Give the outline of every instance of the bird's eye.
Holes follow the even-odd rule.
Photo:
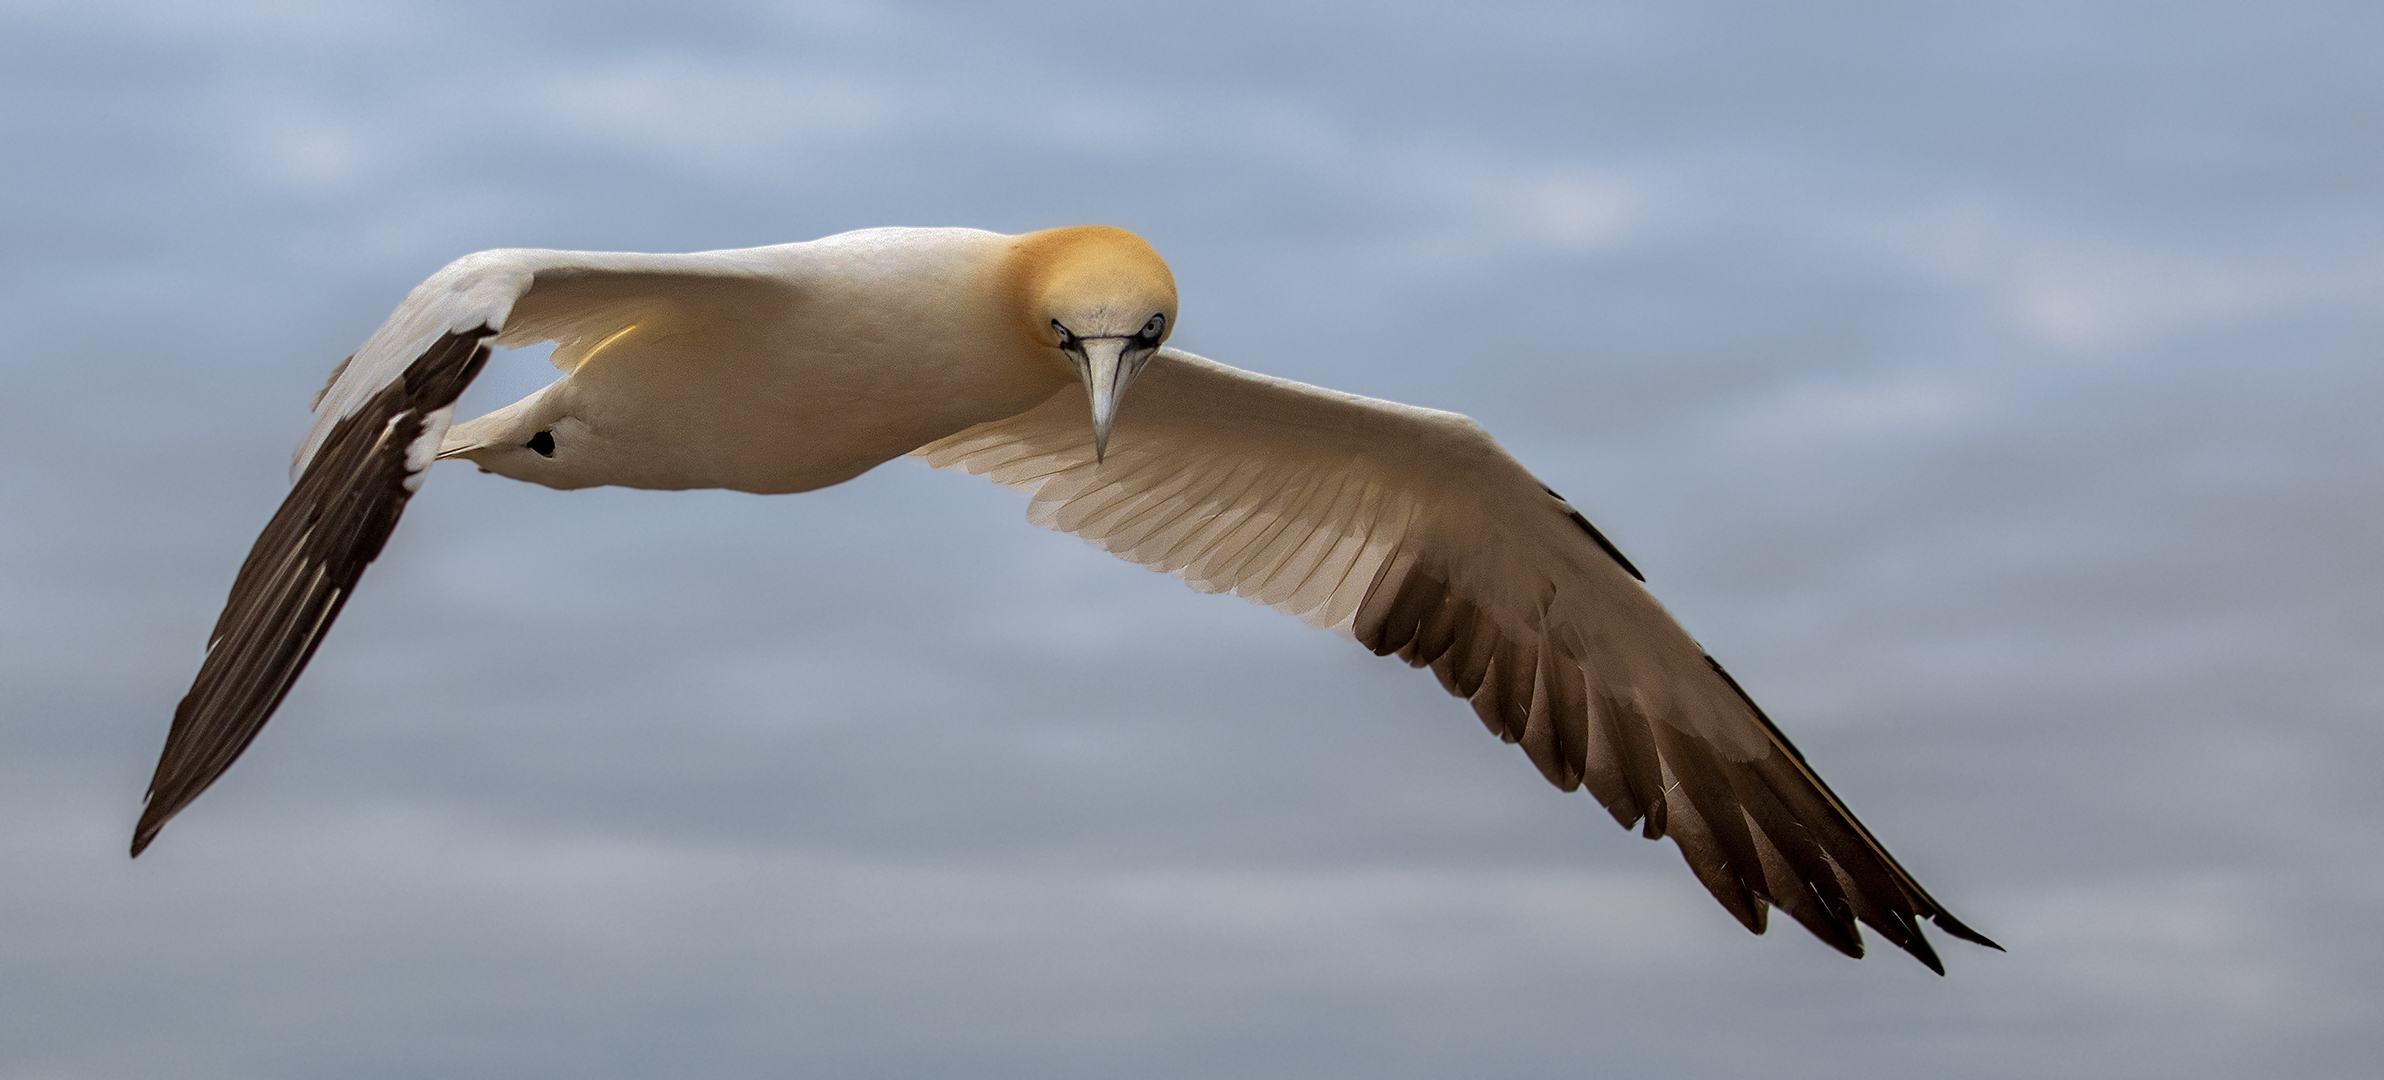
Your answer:
[[[1059,320],[1053,319],[1049,325],[1056,335],[1062,348],[1068,348],[1072,346],[1075,336]]]
[[[1146,323],[1140,332],[1143,337],[1155,339],[1160,335],[1164,327],[1164,314],[1154,314]]]

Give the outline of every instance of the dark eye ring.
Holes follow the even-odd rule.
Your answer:
[[[1164,327],[1164,314],[1154,314],[1146,323],[1141,331],[1141,336],[1155,339],[1160,335]]]
[[[1070,347],[1075,337],[1060,321],[1054,319],[1049,324],[1059,338],[1059,342],[1062,348]]]

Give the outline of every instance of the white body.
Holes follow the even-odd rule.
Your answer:
[[[872,229],[805,243],[688,255],[622,256],[527,250],[488,251],[457,261],[419,289],[391,324],[488,280],[525,281],[527,294],[500,323],[499,346],[558,340],[553,360],[566,376],[534,396],[451,431],[440,456],[470,457],[497,473],[562,489],[604,484],[667,489],[718,487],[761,493],[798,492],[835,484],[960,429],[1022,412],[1075,381],[1064,361],[1020,346],[993,281],[1012,237],[963,229]],[[551,458],[499,451],[548,429],[560,450]]]

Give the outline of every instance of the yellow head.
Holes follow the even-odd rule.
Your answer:
[[[1078,372],[1092,401],[1097,456],[1104,454],[1109,430],[1127,386],[1172,332],[1176,320],[1177,296],[1171,272],[1149,245],[1128,231],[1104,226],[1083,226],[1042,231],[1019,237],[1010,255],[1008,276],[1013,307],[1033,341],[1062,352]]]

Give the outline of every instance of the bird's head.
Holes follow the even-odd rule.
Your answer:
[[[1058,350],[1071,363],[1091,398],[1096,456],[1104,455],[1110,429],[1128,385],[1174,329],[1177,310],[1176,286],[1166,265],[1147,243],[1128,231],[1101,225],[1046,230],[1020,237],[1012,254],[1014,301],[1025,317],[1027,331],[1039,345]]]

